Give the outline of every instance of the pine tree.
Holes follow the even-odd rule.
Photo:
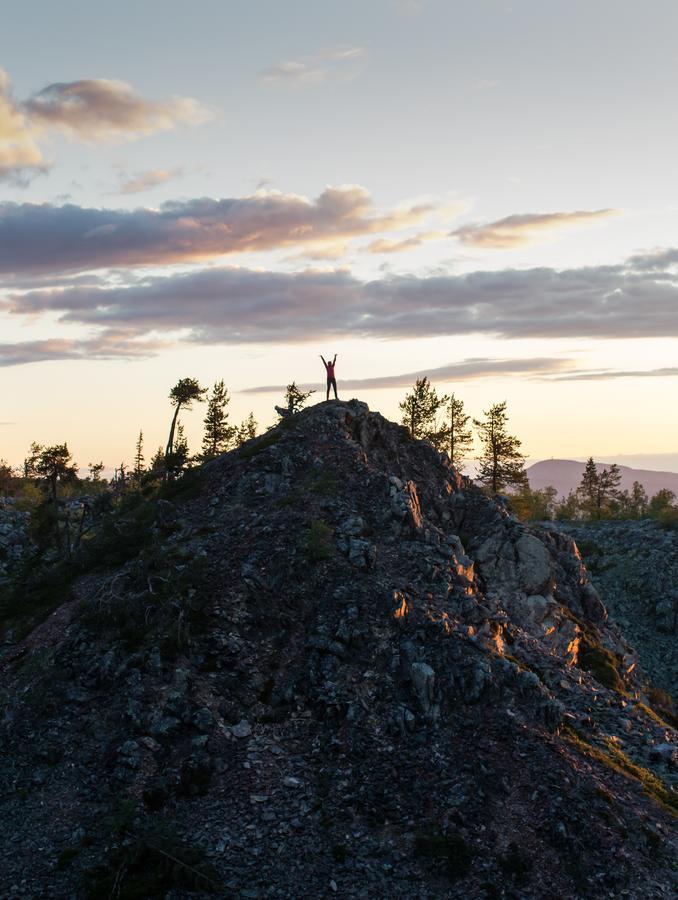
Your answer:
[[[445,420],[435,443],[438,448],[447,452],[451,462],[455,468],[460,469],[473,443],[472,431],[468,424],[470,416],[464,413],[464,403],[453,394],[445,399]]]
[[[482,455],[477,459],[478,465],[477,480],[488,487],[494,495],[509,485],[521,486],[525,481],[524,456],[520,451],[521,441],[516,437],[508,433],[506,428],[508,417],[506,410],[507,402],[492,405],[484,414],[486,418],[482,420],[472,420],[478,430],[482,445]]]
[[[224,381],[221,380],[215,383],[210,397],[204,422],[205,430],[202,445],[202,458],[206,460],[211,459],[227,451],[233,442],[237,429],[228,423],[228,413],[226,408],[230,400]]]
[[[287,386],[284,397],[284,405],[282,408],[284,414],[279,411],[279,415],[280,419],[297,412],[305,406],[307,399],[316,391],[312,390],[306,392],[300,389],[294,381]]]
[[[439,443],[439,434],[436,425],[436,417],[438,412],[448,399],[446,396],[439,398],[435,388],[431,386],[428,377],[416,380],[412,390],[398,406],[404,414],[400,422],[406,426],[411,437],[419,440],[428,439],[435,445]]]
[[[101,480],[101,475],[103,471],[104,467],[103,462],[93,463],[91,462],[87,465],[90,473],[90,480],[94,483],[99,483]]]
[[[597,467],[592,457],[589,457],[584,470],[581,481],[577,489],[577,492],[581,499],[583,509],[592,517],[597,506],[597,500],[599,492],[599,476]]]
[[[153,475],[158,476],[165,473],[165,452],[162,446],[159,446],[152,458],[150,464],[150,471]]]
[[[189,460],[190,453],[183,423],[178,421],[176,427],[176,436],[172,453],[166,456],[166,467],[169,475],[175,477],[183,471]]]
[[[614,505],[619,501],[619,486],[621,479],[621,474],[619,468],[616,464],[612,464],[609,469],[605,468],[599,471],[591,456],[587,461],[578,490],[584,509],[591,518],[601,519],[604,513],[610,513],[614,511]]]
[[[165,452],[168,457],[174,451],[174,438],[176,425],[179,413],[182,408],[190,409],[193,402],[203,402],[207,392],[207,388],[202,388],[196,379],[188,378],[183,378],[171,390],[169,396],[172,405],[175,409],[171,423],[169,435]]]
[[[236,447],[240,447],[247,441],[255,437],[257,433],[257,423],[252,412],[249,415],[238,427],[234,438]]]
[[[140,430],[138,438],[135,447],[134,466],[132,475],[138,482],[145,470],[144,462],[145,458],[143,452],[143,432]]]

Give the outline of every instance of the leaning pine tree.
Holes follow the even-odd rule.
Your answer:
[[[524,467],[524,455],[520,452],[521,440],[507,432],[508,416],[506,412],[507,402],[495,404],[484,412],[485,420],[472,420],[479,433],[482,445],[482,455],[477,459],[478,465],[477,480],[489,488],[494,495],[510,485],[522,486],[527,478]]]

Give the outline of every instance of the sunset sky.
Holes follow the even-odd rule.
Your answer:
[[[241,420],[252,410],[262,427],[270,423],[287,382],[320,386],[325,374],[318,356],[336,354],[340,397],[357,396],[393,419],[412,380],[426,373],[442,392],[455,391],[475,417],[495,401],[508,400],[511,423],[530,458],[586,456],[678,471],[678,423],[673,400],[678,383],[678,122],[674,111],[678,66],[676,0],[314,0],[149,0],[108,4],[40,1],[4,7],[0,63],[0,457],[18,465],[31,442],[68,443],[81,467],[101,458],[108,468],[131,459],[139,429],[145,433],[147,458],[167,438],[170,387],[181,377],[194,376],[207,386],[223,377],[232,395],[231,418]],[[183,416],[192,449],[200,448],[202,410]]]

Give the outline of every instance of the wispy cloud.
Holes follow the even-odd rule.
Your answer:
[[[569,360],[548,358],[509,359],[472,358],[440,367],[417,371],[362,379],[341,379],[341,390],[360,390],[392,388],[410,386],[417,380],[425,376],[434,382],[441,383],[475,380],[490,377],[518,375],[523,376],[540,376],[560,372],[572,364]],[[278,393],[285,390],[285,385],[269,385],[247,388],[240,392],[249,394],[262,393]],[[324,387],[321,383],[302,386],[306,389]]]
[[[106,79],[89,79],[72,82],[50,84],[21,105],[33,125],[60,131],[84,141],[95,141],[132,138],[172,129],[179,124],[198,124],[210,118],[212,114],[195,99],[186,97],[173,97],[166,100],[153,100],[143,97],[130,85],[122,81]]]
[[[125,195],[143,192],[173,180],[182,174],[182,169],[177,168],[169,170],[157,169],[143,171],[129,177],[123,177],[120,184],[119,193]]]
[[[678,375],[678,367],[664,367],[646,370],[617,370],[609,369],[603,370],[577,371],[558,375],[554,380],[585,381],[613,380],[621,378],[639,378],[672,377]]]
[[[292,247],[301,249],[309,247],[334,246],[351,238],[414,227],[435,212],[435,204],[418,201],[385,211],[375,210],[369,191],[357,184],[326,188],[316,199],[274,191],[260,192],[245,197],[214,200],[205,198],[164,203],[159,209],[126,210],[28,204],[0,203],[0,273],[25,273],[88,270],[113,266],[151,265],[204,260],[230,254]]]
[[[593,211],[558,212],[535,214],[515,214],[493,222],[481,224],[470,223],[455,230],[450,234],[466,245],[492,249],[511,249],[547,239],[552,232],[565,228],[587,225],[621,215],[621,210],[613,209],[602,209]]]
[[[341,47],[329,50],[296,60],[290,60],[282,61],[265,69],[261,74],[262,79],[265,83],[299,85],[319,83],[336,77],[343,78],[356,74],[355,64],[366,56],[365,48],[353,46],[351,47]]]
[[[73,339],[53,339],[8,343],[0,343],[0,367],[4,367],[45,361],[107,359],[139,359],[154,355],[167,344],[157,341],[138,342],[113,333],[103,334],[96,338],[79,340]]]
[[[446,233],[439,231],[429,231],[398,240],[384,238],[380,238],[372,242],[367,246],[366,250],[371,253],[375,254],[392,253],[398,253],[410,250],[422,245],[423,243],[431,241],[440,240],[446,237]]]

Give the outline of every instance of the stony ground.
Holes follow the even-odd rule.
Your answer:
[[[678,693],[678,531],[665,529],[653,520],[549,524],[563,530],[574,537],[584,556],[590,575],[610,613],[639,654],[642,665],[654,684],[676,697]]]
[[[608,616],[570,537],[527,527],[458,476],[444,457],[357,402],[319,404],[174,485],[164,496],[129,505],[94,549],[94,557],[45,620],[23,637],[13,622],[6,626],[1,659],[0,794],[5,840],[0,851],[0,895],[23,897],[229,897],[670,898],[677,892],[675,824],[678,740],[667,709],[652,709],[636,655]]]

